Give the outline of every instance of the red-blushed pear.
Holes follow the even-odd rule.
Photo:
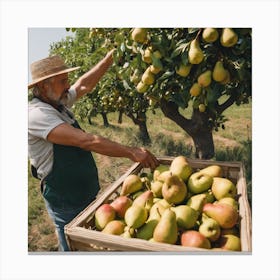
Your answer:
[[[235,198],[235,197],[237,193],[237,189],[233,182],[226,178],[216,177],[214,177],[211,189],[213,194],[217,200],[221,200],[219,199],[226,197],[230,197]]]
[[[110,203],[110,205],[114,208],[116,212],[118,217],[123,218],[124,218],[125,213],[128,208],[132,205],[132,201],[129,197],[125,196],[119,196]]]
[[[129,174],[124,180],[121,188],[121,192],[120,195],[125,195],[133,193],[137,191],[141,190],[143,185],[141,179],[138,175],[134,174]]]
[[[237,251],[241,251],[241,242],[240,238],[235,235],[231,234],[227,234],[225,235],[221,235],[220,239],[218,241],[219,247],[226,250]]]
[[[198,248],[211,249],[211,244],[209,240],[203,235],[197,231],[193,230],[187,230],[181,234],[180,241],[181,239],[181,245],[187,247],[194,247]]]
[[[199,232],[202,234],[212,242],[218,240],[218,237],[219,239],[221,233],[221,229],[217,221],[211,218],[205,218],[202,223],[199,227]]]
[[[162,189],[162,194],[163,198],[169,203],[172,204],[178,204],[182,202],[185,198],[187,194],[187,188],[184,182],[180,177],[175,174],[172,174],[171,171],[169,176],[168,176],[163,184]]]
[[[165,210],[160,219],[154,230],[153,235],[153,237],[154,241],[159,242],[171,244],[175,244],[177,240],[178,236],[178,231],[175,213],[169,208]]]
[[[153,200],[154,196],[152,191],[150,190],[148,190],[146,191],[140,195],[134,200],[132,204],[135,205],[137,204],[145,208],[149,211],[151,208],[153,204]]]
[[[192,193],[197,194],[201,193],[208,190],[212,185],[213,181],[213,179],[211,176],[204,174],[200,172],[195,172],[189,177],[188,182],[188,188]]]
[[[222,204],[216,204],[206,203],[203,207],[202,211],[209,217],[212,218],[217,221],[220,226],[221,227],[226,229],[231,228],[237,224],[239,217],[238,211],[235,208],[230,205],[221,203]]]
[[[217,165],[211,165],[209,166],[208,166],[200,170],[201,173],[204,174],[205,174],[212,177],[222,177],[223,172],[221,167]]]
[[[186,157],[182,156],[176,156],[172,161],[170,165],[170,171],[174,174],[178,176],[186,183],[189,177],[192,173],[192,168],[188,161]]]
[[[106,224],[106,225],[102,231],[104,233],[116,235],[120,235],[124,233],[125,223],[123,221],[119,220],[113,220]]]
[[[106,204],[103,204],[99,207],[98,208],[95,213],[95,225],[98,230],[102,230],[109,222],[115,219],[116,215],[116,213],[113,207],[109,204],[105,203]]]

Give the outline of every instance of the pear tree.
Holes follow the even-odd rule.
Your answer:
[[[251,96],[251,29],[247,28],[132,28],[129,33],[118,30],[118,35],[116,59],[122,58],[127,65],[121,74],[123,79],[134,83],[137,93],[148,99],[150,106],[161,109],[165,116],[173,121],[179,126],[193,139],[196,157],[206,159],[213,158],[215,151],[213,136],[213,131],[224,127],[225,118],[223,114],[226,109],[234,104],[248,103]]]

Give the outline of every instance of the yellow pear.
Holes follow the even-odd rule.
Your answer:
[[[156,74],[158,74],[162,69],[159,67],[157,67],[153,65],[151,65],[150,68],[151,73]]]
[[[150,64],[152,61],[152,52],[150,47],[149,47],[147,48],[146,48],[142,56],[142,60],[147,63]]]
[[[147,39],[147,30],[144,28],[134,28],[131,35],[133,40],[136,42],[140,43],[144,43]]]
[[[192,64],[188,64],[188,65],[181,64],[176,70],[176,73],[181,76],[183,77],[187,77],[189,74],[192,67]]]
[[[125,215],[124,219],[127,226],[136,229],[142,226],[146,221],[148,217],[148,212],[146,208],[137,204],[135,204],[128,208],[126,212],[125,211]]]
[[[141,81],[137,84],[136,89],[138,93],[145,93],[147,90],[149,86],[150,85],[145,84]]]
[[[189,50],[188,55],[189,63],[193,64],[197,64],[201,63],[204,58],[204,55],[200,47],[199,42],[197,39],[195,39],[191,41]]]
[[[222,31],[220,39],[222,46],[226,47],[230,47],[234,46],[237,42],[238,40],[238,36],[234,31],[232,28],[224,28]]]
[[[205,28],[203,31],[202,36],[203,40],[208,43],[210,43],[215,42],[218,38],[219,35],[217,29],[215,28]]]
[[[201,113],[205,112],[206,111],[206,107],[205,104],[199,104],[198,108]]]
[[[214,67],[213,71],[213,75],[212,75],[214,80],[218,82],[220,82],[224,80],[225,80],[225,79],[227,75],[227,73],[223,65],[222,61],[217,61]]]
[[[212,177],[222,177],[223,171],[221,167],[217,165],[213,165],[215,164],[211,165],[210,165],[200,170],[200,173],[208,175]]]
[[[155,76],[154,75],[150,70],[150,68],[147,68],[143,75],[142,74],[142,78],[141,79],[143,83],[147,85],[151,85],[153,84],[155,80]]]
[[[190,89],[190,95],[195,97],[199,95],[200,95],[202,87],[201,89],[201,87],[198,83],[194,83]]]
[[[172,161],[170,165],[170,171],[174,174],[180,177],[183,181],[187,182],[188,179],[192,172],[192,168],[189,163],[186,157],[182,156],[176,156]]]
[[[226,69],[225,68],[226,74],[226,78],[219,83],[226,85],[224,84],[226,84],[230,82],[230,74],[228,70]]]
[[[198,80],[197,80],[199,85],[204,88],[210,85],[212,80],[211,78],[212,74],[211,70],[206,70],[206,71],[199,75]]]
[[[127,176],[123,182],[120,195],[125,195],[139,191],[142,187],[142,183],[141,179],[138,175],[134,174],[131,174]]]
[[[160,164],[158,167],[157,166],[153,172],[153,180],[156,181],[158,177],[162,172],[167,171],[169,170],[169,166],[167,165]]]

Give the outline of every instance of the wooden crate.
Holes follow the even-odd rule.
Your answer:
[[[65,232],[68,244],[72,251],[104,251],[108,252],[121,251],[140,251],[171,252],[203,252],[207,251],[218,253],[222,251],[212,251],[204,249],[189,247],[185,247],[178,245],[173,245],[162,243],[156,243],[134,238],[124,238],[120,236],[107,234],[94,230],[94,215],[97,208],[104,203],[108,203],[118,196],[124,179],[130,174],[137,174],[146,170],[138,163],[134,163],[132,167],[115,182],[110,186],[94,201],[86,208],[65,227]],[[247,196],[247,187],[244,172],[244,165],[240,162],[228,162],[188,159],[190,164],[194,170],[201,169],[212,164],[216,164],[222,167],[223,172],[223,176],[231,180],[236,184],[238,196],[240,223],[239,221],[242,252],[230,252],[233,253],[249,253],[252,251],[251,236],[252,225],[251,220],[251,212]],[[161,164],[170,164],[174,157],[158,157]]]

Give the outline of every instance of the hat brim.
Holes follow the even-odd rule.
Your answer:
[[[71,72],[80,68],[81,67],[72,67],[74,68],[70,68],[54,73],[53,74],[42,77],[39,79],[37,79],[33,81],[28,85],[28,89],[32,88],[33,87],[38,83],[42,81],[51,77],[52,77],[62,74]]]

